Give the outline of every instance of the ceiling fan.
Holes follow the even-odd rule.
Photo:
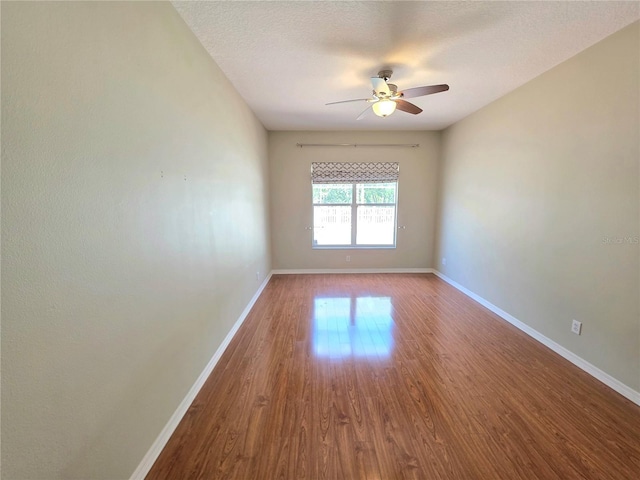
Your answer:
[[[445,84],[426,86],[411,88],[398,92],[396,85],[388,83],[392,74],[392,70],[383,70],[378,73],[378,77],[372,77],[371,81],[373,88],[372,97],[327,103],[326,105],[364,101],[372,104],[371,108],[376,115],[382,117],[390,116],[396,109],[416,115],[424,111],[415,105],[404,100],[404,98],[411,98],[433,94],[449,90],[449,86]],[[359,121],[369,110],[369,106],[357,118]]]

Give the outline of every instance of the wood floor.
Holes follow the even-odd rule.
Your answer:
[[[150,472],[147,479],[299,479],[501,479],[640,479],[640,408],[613,391],[431,274],[365,275],[274,275]]]

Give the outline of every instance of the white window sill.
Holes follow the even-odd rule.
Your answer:
[[[382,246],[312,246],[312,249],[317,250],[373,250],[396,249],[396,245],[384,245]]]

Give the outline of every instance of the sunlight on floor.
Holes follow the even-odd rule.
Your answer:
[[[313,350],[316,356],[334,359],[349,357],[386,358],[391,354],[394,346],[391,297],[316,297],[314,301],[312,340]]]

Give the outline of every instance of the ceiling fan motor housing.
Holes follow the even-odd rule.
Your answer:
[[[391,70],[382,70],[378,72],[378,76],[379,78],[383,78],[386,81],[388,81],[391,77],[393,73],[393,71]]]

